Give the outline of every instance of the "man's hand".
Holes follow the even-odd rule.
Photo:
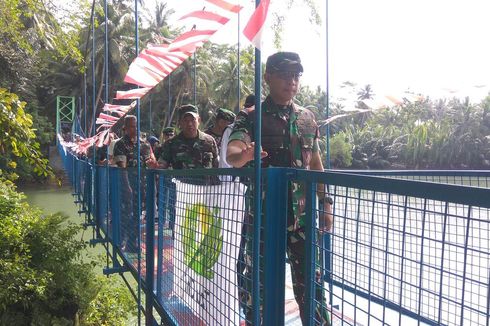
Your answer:
[[[239,140],[233,140],[228,144],[227,151],[227,162],[234,167],[239,168],[243,167],[246,163],[254,159],[255,143],[253,142],[247,144]],[[261,158],[267,157],[268,153],[266,152],[261,150]]]
[[[152,168],[150,169],[155,169],[159,167],[158,163],[157,162],[154,158],[155,157],[152,157],[148,158],[145,162],[147,167]]]

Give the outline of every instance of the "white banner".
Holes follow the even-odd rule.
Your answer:
[[[236,266],[240,245],[242,225],[245,209],[244,197],[246,186],[237,182],[227,182],[220,185],[204,186],[187,184],[177,181],[177,191],[174,254],[174,293],[192,312],[195,316],[199,316],[205,325],[239,325],[240,321]]]

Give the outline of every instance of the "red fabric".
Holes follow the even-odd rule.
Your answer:
[[[264,25],[267,16],[270,0],[262,0],[252,15],[245,28],[243,34],[258,48],[260,48],[260,39],[257,39],[257,36],[261,37],[259,33]]]
[[[195,11],[183,16],[178,20],[182,20],[186,18],[197,18],[216,22],[223,25],[227,23],[230,19],[226,17],[224,17],[215,13],[210,12],[202,10],[200,11]]]
[[[219,7],[223,9],[234,13],[238,13],[243,7],[242,7],[239,5],[232,4],[227,2],[228,1],[220,0],[206,0],[206,1]]]

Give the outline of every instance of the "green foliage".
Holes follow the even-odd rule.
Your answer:
[[[136,313],[136,303],[127,289],[124,285],[117,284],[110,278],[102,277],[98,277],[97,280],[99,284],[96,298],[91,301],[86,311],[83,315],[83,321],[81,324],[85,326],[99,326],[124,325],[129,318]]]
[[[96,277],[94,270],[95,262],[84,262],[81,255],[86,246],[82,239],[76,239],[81,227],[67,222],[67,217],[60,214],[44,215],[40,210],[30,207],[24,200],[24,196],[16,191],[12,181],[0,180],[0,253],[0,325],[121,325],[135,310],[135,305],[127,288],[105,277]]]
[[[341,132],[333,136],[330,141],[330,158],[332,167],[337,168],[346,168],[351,166],[352,162],[352,147],[347,138],[345,133]]]
[[[470,104],[468,100],[462,101],[455,99],[449,101],[440,100],[433,102],[429,100],[414,103],[406,102],[393,108],[380,110],[370,115],[364,120],[351,120],[352,124],[342,125],[349,142],[353,147],[353,159],[351,167],[364,169],[368,168],[381,169],[392,168],[427,169],[488,169],[490,165],[490,145],[489,141],[490,129],[490,118],[488,107],[488,98],[479,104]]]
[[[80,252],[86,246],[83,242],[74,238],[81,227],[66,223],[67,217],[60,214],[44,215],[39,210],[32,208],[23,201],[23,196],[15,191],[13,184],[8,181],[0,181],[0,215],[2,220],[0,224],[0,236],[3,240],[0,244],[0,278],[2,285],[0,289],[0,312],[1,324],[21,325],[26,324],[52,324],[56,321],[62,324],[73,321],[77,311],[86,307],[94,293],[90,291],[94,286],[93,264],[80,262]]]
[[[40,145],[36,140],[36,136],[32,126],[33,124],[31,116],[25,112],[25,102],[21,102],[16,94],[10,93],[5,89],[0,88],[0,152],[1,156],[0,161],[0,175],[8,179],[13,180],[17,179],[16,168],[19,160],[24,160],[33,167],[33,171],[39,175],[47,176],[52,174],[51,170],[46,159],[42,155],[40,151]]]

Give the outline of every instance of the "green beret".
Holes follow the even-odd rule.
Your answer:
[[[234,122],[236,116],[234,115],[236,114],[231,111],[223,108],[218,108],[216,112],[216,119],[222,119],[230,122]]]
[[[167,127],[163,129],[163,134],[167,134],[165,135],[172,133],[176,132],[175,131],[173,127]]]

